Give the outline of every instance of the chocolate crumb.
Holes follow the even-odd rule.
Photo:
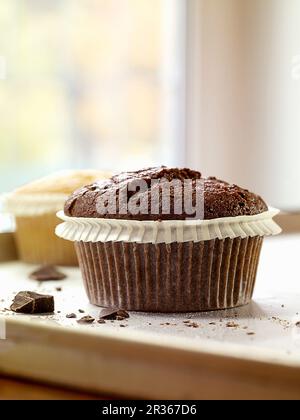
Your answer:
[[[247,335],[249,336],[253,336],[256,334],[253,332],[248,332]]]
[[[56,291],[59,292],[61,292],[62,291],[62,287],[56,287]]]
[[[300,327],[300,322],[297,322],[296,325],[298,327]]]
[[[121,321],[130,317],[128,313],[124,310],[120,309],[111,309],[107,308],[102,310],[99,315],[99,319],[110,320],[116,320]]]
[[[65,274],[58,271],[55,266],[50,265],[46,265],[41,267],[37,270],[31,273],[29,277],[34,280],[41,281],[56,281],[63,280],[67,277]]]
[[[127,326],[128,325],[120,324],[121,329],[122,328],[126,328]]]
[[[103,319],[99,319],[97,322],[100,324],[106,324],[106,321]]]
[[[209,325],[214,326],[217,324],[215,322],[211,322],[210,324],[209,322]]]
[[[42,295],[34,292],[26,291],[21,291],[15,296],[12,304],[10,308],[13,312],[27,314],[46,314],[54,312],[54,297],[49,295]]]
[[[129,317],[128,311],[127,313],[125,310],[119,310],[117,314],[117,320],[121,320],[128,319]]]
[[[77,315],[74,313],[70,313],[72,314],[68,314],[67,313],[66,318],[71,319],[77,318]]]
[[[199,324],[196,323],[196,322],[192,322],[188,324],[185,325],[189,328],[196,328],[194,329],[199,328]]]
[[[96,319],[92,317],[88,315],[83,317],[77,321],[80,324],[92,324],[95,320]]]
[[[240,325],[233,322],[228,322],[226,325],[227,328],[238,328],[239,326]]]
[[[126,319],[126,317],[118,315],[117,314],[116,319],[117,321],[121,321],[125,319]]]
[[[86,312],[82,309],[79,309],[78,312],[82,314]]]

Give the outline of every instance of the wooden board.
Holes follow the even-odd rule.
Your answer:
[[[6,340],[0,340],[0,371],[7,375],[12,375],[89,391],[141,398],[241,399],[264,398],[300,398],[300,328],[296,325],[300,320],[300,269],[299,264],[300,236],[292,235],[267,240],[263,251],[254,301],[247,307],[227,311],[198,314],[144,314],[132,313],[128,321],[80,326],[75,320],[66,318],[66,313],[75,312],[80,318],[79,309],[83,309],[85,313],[97,317],[99,309],[87,303],[78,269],[65,269],[69,278],[61,282],[38,283],[27,278],[34,267],[18,263],[0,264],[0,302],[1,314],[0,331],[6,329]],[[43,293],[54,293],[56,301],[56,313],[47,317],[15,315],[3,309],[8,307],[15,292],[22,290],[33,290]],[[198,328],[187,327],[187,320],[197,323]],[[61,292],[56,291],[57,286],[63,287]]]

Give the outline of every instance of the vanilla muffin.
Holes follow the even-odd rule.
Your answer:
[[[212,177],[205,178],[196,170],[160,167],[117,175],[106,181],[93,183],[73,193],[65,204],[64,213],[59,215],[65,222],[57,227],[57,235],[75,243],[86,290],[91,303],[105,307],[117,307],[135,311],[158,312],[183,312],[217,310],[236,307],[248,304],[252,298],[263,240],[265,236],[278,234],[281,230],[272,219],[279,211],[269,208],[261,197],[247,190]],[[188,195],[183,193],[190,193],[194,208],[188,206]],[[117,206],[107,205],[115,200]],[[122,198],[127,190],[126,199]],[[124,202],[128,206],[125,212]],[[197,196],[199,207],[197,211]]]
[[[77,265],[78,263],[73,244],[63,241],[56,236],[54,232],[59,221],[56,216],[56,213],[63,208],[65,201],[70,194],[77,189],[88,183],[107,178],[110,174],[102,171],[90,170],[84,170],[80,171],[64,171],[56,173],[28,184],[17,189],[12,193],[8,195],[5,206],[7,211],[15,216],[16,224],[16,240],[19,254],[21,260],[27,263],[40,264],[49,264],[71,266]]]

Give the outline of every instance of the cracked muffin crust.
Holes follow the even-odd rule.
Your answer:
[[[204,200],[204,220],[247,215],[254,215],[262,213],[268,210],[267,205],[261,197],[251,192],[236,185],[225,182],[213,177],[204,178],[200,172],[188,169],[170,168],[162,166],[161,167],[149,168],[134,172],[125,172],[114,176],[107,180],[99,181],[79,189],[72,194],[65,204],[65,214],[70,217],[99,218],[134,220],[184,220],[194,216],[190,215],[183,211],[182,214],[176,214],[174,210],[176,202],[175,194],[175,190],[171,188],[170,207],[170,211],[166,213],[162,211],[162,187],[153,180],[179,181],[183,188],[185,180],[191,180],[193,199],[195,203],[195,198],[199,188],[203,188]],[[97,208],[97,200],[107,194],[115,194],[118,200],[121,191],[131,186],[133,191],[131,195],[136,192],[141,201],[145,197],[148,201],[148,210],[147,214],[134,214],[130,213],[122,214],[118,209],[118,205],[115,212],[100,213]],[[145,182],[147,186],[146,191],[139,192],[134,188],[141,180]],[[151,204],[154,199],[158,200],[157,204],[159,207],[158,215],[151,212]],[[127,198],[130,199],[130,192]]]

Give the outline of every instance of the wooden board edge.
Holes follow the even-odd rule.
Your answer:
[[[7,323],[7,339],[0,343],[0,371],[7,375],[17,376],[52,384],[62,385],[86,391],[118,395],[135,398],[174,399],[300,399],[300,367],[242,357],[238,351],[226,355],[217,352],[214,346],[197,349],[189,345],[183,346],[176,340],[170,340],[168,345],[145,334],[139,334],[132,339],[125,332],[118,336],[111,334],[97,334],[71,330],[64,327],[51,327],[21,322],[10,319]]]

